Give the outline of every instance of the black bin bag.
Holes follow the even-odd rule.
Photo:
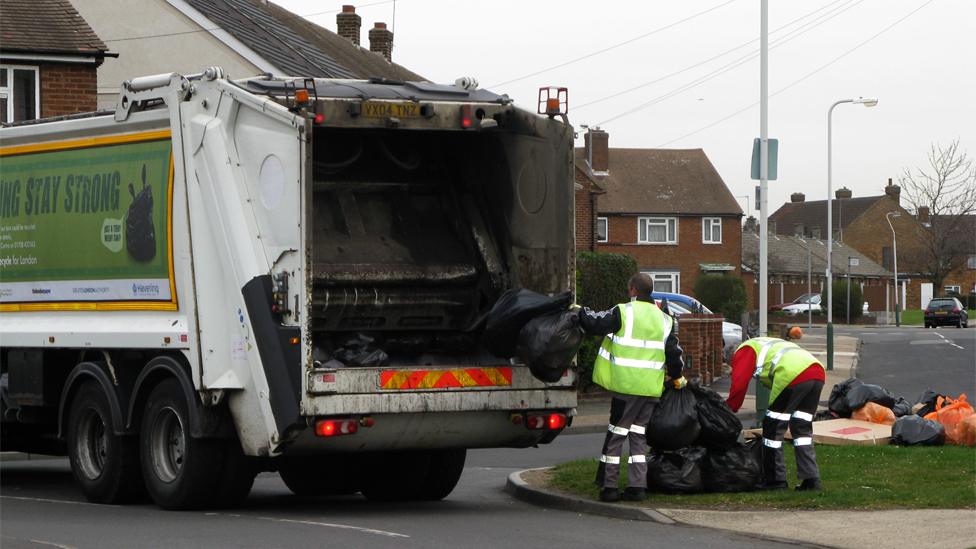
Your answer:
[[[891,408],[896,418],[899,417],[910,414],[912,406],[906,399],[902,397],[898,397]]]
[[[891,443],[904,446],[915,445],[924,445],[935,446],[945,444],[945,432],[942,424],[933,420],[928,420],[916,415],[910,414],[897,419],[892,427]]]
[[[666,387],[664,392],[653,412],[646,430],[647,443],[656,450],[677,450],[690,445],[698,439],[701,429],[698,418],[697,403],[694,393],[689,390],[677,390]]]
[[[550,297],[525,289],[511,289],[504,292],[499,298],[488,314],[486,325],[482,338],[485,348],[494,355],[505,358],[511,358],[515,356],[520,331],[531,319],[553,312],[567,309],[572,302],[572,294],[567,292]]]
[[[647,466],[648,490],[667,493],[693,493],[703,491],[702,462],[706,454],[706,449],[699,447],[688,447],[672,452],[665,452],[655,451],[649,456]]]
[[[697,400],[696,407],[701,430],[696,445],[719,449],[734,447],[742,430],[742,423],[736,415],[727,405],[721,395],[711,389],[692,383],[685,388],[692,391]]]
[[[532,319],[520,331],[516,353],[520,360],[527,365],[534,376],[541,381],[550,383],[558,381],[563,375],[575,356],[582,342],[582,333],[579,328],[579,318],[576,311],[559,311]]]
[[[139,262],[147,262],[153,259],[156,253],[156,247],[155,230],[152,216],[153,204],[152,188],[146,184],[146,165],[142,166],[142,187],[137,193],[133,184],[129,183],[129,191],[132,198],[132,202],[129,207],[125,219],[125,240],[127,251],[132,258]]]
[[[846,396],[848,407],[852,410],[856,410],[862,407],[869,402],[873,402],[888,408],[892,408],[895,403],[895,399],[892,394],[885,389],[877,385],[860,383],[858,386],[851,387]]]
[[[938,398],[944,395],[941,395],[931,389],[928,389],[922,393],[916,402],[916,404],[922,404],[921,408],[916,413],[917,416],[923,417],[928,414],[935,411]]]
[[[856,378],[850,378],[837,384],[832,388],[828,402],[828,409],[841,418],[850,418],[853,412],[848,403],[847,396],[848,392],[853,388],[864,384]]]
[[[703,466],[703,481],[705,490],[713,492],[740,492],[754,490],[762,479],[762,445],[761,438],[753,438],[742,444],[738,444],[728,449],[720,450],[709,449],[705,458]]]

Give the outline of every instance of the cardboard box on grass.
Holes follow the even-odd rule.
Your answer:
[[[813,422],[813,439],[816,444],[837,445],[886,445],[890,443],[891,433],[891,426],[843,418]],[[746,430],[746,436],[753,435],[759,437],[762,433],[761,429]],[[785,437],[788,441],[793,438],[788,430]]]

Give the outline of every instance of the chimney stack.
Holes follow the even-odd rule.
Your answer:
[[[792,193],[790,197],[792,203],[801,203],[805,202],[805,195],[806,194],[797,192],[798,193]]]
[[[388,30],[384,22],[375,22],[374,28],[370,29],[368,35],[370,43],[370,51],[382,54],[388,61],[392,62],[393,33]]]
[[[930,208],[927,206],[919,206],[917,210],[917,220],[921,223],[926,225],[930,222],[929,218],[930,214]]]
[[[885,188],[885,194],[897,203],[900,203],[900,188],[898,185],[894,185],[889,177],[887,186]]]
[[[845,187],[838,189],[835,193],[835,199],[850,199],[852,196],[852,191]]]
[[[361,17],[355,11],[355,5],[343,5],[341,13],[336,15],[337,31],[338,35],[351,41],[358,46],[360,45],[361,25]]]
[[[744,228],[745,231],[751,233],[757,233],[757,219],[751,215],[746,218]]]
[[[608,133],[600,128],[589,128],[584,135],[584,145],[587,163],[592,174],[603,176],[608,175],[609,171],[609,160]]]
[[[794,226],[794,236],[799,237],[803,237],[805,233],[804,226],[802,223],[795,223]]]

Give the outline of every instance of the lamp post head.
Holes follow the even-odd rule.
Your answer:
[[[900,217],[901,215],[901,213],[897,211],[887,212],[886,216],[895,217]]]
[[[862,104],[866,107],[875,107],[878,103],[878,98],[866,98],[860,97],[851,101],[855,104]]]

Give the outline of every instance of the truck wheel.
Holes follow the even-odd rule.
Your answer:
[[[284,483],[296,495],[303,496],[346,495],[359,491],[357,465],[353,458],[330,456],[290,456],[283,458],[279,466],[279,473]]]
[[[432,501],[440,500],[448,496],[456,486],[462,474],[466,457],[466,449],[451,449],[449,450],[435,450],[430,452],[430,468],[420,494],[420,499]]]
[[[244,455],[239,442],[236,438],[223,442],[224,462],[221,471],[217,489],[217,503],[222,507],[237,507],[246,499],[251,490],[258,471],[254,463]]]
[[[137,438],[112,434],[113,421],[109,402],[100,385],[90,381],[81,386],[71,402],[67,427],[67,448],[72,471],[86,498],[94,503],[115,503],[137,499],[144,489],[139,467],[138,446]]]
[[[186,509],[199,508],[216,502],[216,494],[222,474],[221,466],[222,448],[219,440],[190,437],[188,404],[178,381],[173,378],[162,382],[150,393],[142,420],[140,436],[140,455],[143,474],[149,494],[158,505],[166,509]]]
[[[365,464],[362,493],[368,499],[378,501],[404,501],[424,499],[424,491],[431,465],[431,453],[424,451],[401,451],[375,454],[364,460]]]

